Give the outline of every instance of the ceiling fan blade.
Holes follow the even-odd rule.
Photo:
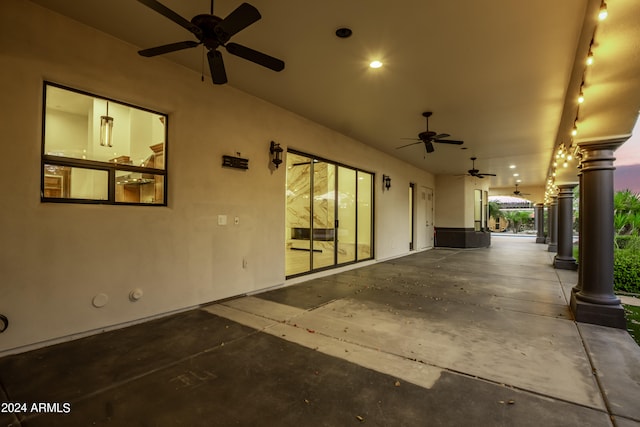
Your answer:
[[[215,50],[210,50],[207,54],[210,70],[212,78],[214,84],[223,84],[227,83],[227,78],[223,60],[222,55],[219,51]]]
[[[444,133],[442,134],[435,135],[432,137],[435,141],[435,139],[439,139],[448,137],[451,135]]]
[[[431,142],[430,141],[426,141],[424,142],[426,150],[427,153],[431,153],[435,151],[433,146]]]
[[[191,41],[184,41],[180,42],[164,45],[142,50],[138,52],[141,56],[147,57],[151,57],[184,49],[191,48],[198,46],[201,42]]]
[[[478,174],[478,176],[483,178],[485,176],[496,176],[496,174],[486,173],[482,173]]]
[[[461,141],[455,140],[447,140],[437,139],[433,139],[433,142],[439,143],[443,143],[457,145],[461,145],[465,142]]]
[[[155,0],[137,0],[141,3],[157,12],[196,35],[200,39],[202,36],[202,30],[198,27],[189,21],[167,7]]]
[[[229,53],[238,56],[275,71],[282,71],[285,65],[283,61],[239,44],[233,43],[228,43],[225,47]]]
[[[237,33],[262,18],[258,10],[253,6],[247,3],[242,3],[223,20],[219,22],[215,29],[217,35],[226,42],[230,38]]]
[[[413,143],[412,143],[397,147],[395,148],[398,149],[403,148],[414,145],[422,143],[422,141],[418,141]]]

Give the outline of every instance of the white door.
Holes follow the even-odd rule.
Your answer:
[[[423,249],[432,248],[434,245],[434,209],[433,190],[426,187],[420,187],[419,195],[419,199],[417,203],[417,214],[418,248]]]
[[[433,222],[433,190],[430,188],[424,187],[426,194],[425,202],[427,214],[427,219],[425,223],[427,230],[427,248],[432,248],[433,246],[434,227]]]

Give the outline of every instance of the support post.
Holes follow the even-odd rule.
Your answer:
[[[577,321],[624,329],[626,325],[623,308],[614,293],[613,278],[613,261],[614,237],[613,218],[614,214],[613,201],[614,187],[613,189],[614,152],[629,136],[607,138],[603,140],[594,140],[577,142],[582,154],[582,209],[580,213],[583,233],[580,237],[582,241],[580,258],[582,267],[581,288],[578,292],[572,293],[571,308]]]
[[[583,204],[583,183],[582,166],[581,161],[578,167],[581,171],[578,173],[579,183],[579,191],[578,198],[579,196],[578,219],[578,266],[578,276],[577,283],[572,289],[572,294],[579,292],[582,288],[583,266],[584,265],[583,258],[583,248],[584,222],[582,218],[582,212],[584,211]],[[581,153],[577,155],[581,160]]]
[[[537,234],[536,239],[536,243],[545,243],[546,241],[544,234],[544,204],[540,203],[534,204],[534,211],[535,223]]]
[[[557,228],[557,254],[554,258],[554,267],[558,269],[577,270],[578,265],[573,255],[573,190],[578,183],[569,183],[558,185],[559,191],[558,197],[557,216],[558,221]]]
[[[551,198],[551,202],[549,206],[549,210],[548,214],[549,218],[549,233],[548,252],[557,252],[557,214],[558,196],[554,194]]]
[[[551,240],[550,234],[551,226],[551,222],[550,201],[546,201],[545,203],[546,213],[547,211],[546,229],[545,244],[549,244]]]

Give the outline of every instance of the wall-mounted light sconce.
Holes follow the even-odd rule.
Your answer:
[[[282,158],[283,148],[281,148],[279,143],[275,143],[274,141],[271,141],[270,147],[270,151],[272,158],[272,162],[275,166],[277,169],[282,162]]]
[[[112,137],[113,123],[114,119],[109,116],[109,104],[107,100],[106,109],[106,115],[101,116],[100,121],[100,145],[103,146],[112,147]]]
[[[383,176],[383,184],[384,188],[388,191],[390,189],[391,185],[391,180],[390,176],[384,175]]]

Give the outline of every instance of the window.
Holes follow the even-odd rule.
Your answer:
[[[482,218],[483,214],[482,203],[482,191],[475,189],[474,192],[474,231],[482,231]]]
[[[143,109],[60,86],[46,81],[44,87],[41,198],[42,202],[65,202],[123,204],[166,205],[166,151],[167,115]]]

